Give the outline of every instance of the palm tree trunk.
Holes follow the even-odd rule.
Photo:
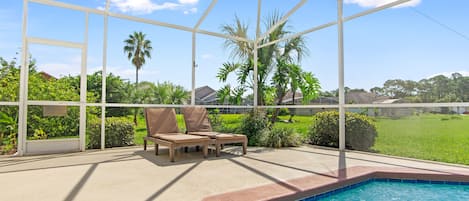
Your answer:
[[[133,119],[135,126],[138,126],[137,116],[138,112],[138,108],[135,108],[134,113],[134,119]]]
[[[138,86],[138,80],[139,82],[138,77],[138,72],[139,68],[136,67],[136,91]]]
[[[288,122],[293,123],[293,119],[292,119],[295,114],[293,113],[296,112],[296,108],[291,108],[290,113],[290,117],[288,121]],[[292,105],[295,105],[295,91],[291,90],[293,91],[292,100]]]
[[[272,125],[277,121],[279,114],[280,108],[275,108],[271,117],[271,121]],[[284,96],[285,98],[285,93],[281,92],[282,93],[278,94],[278,100],[277,105],[281,105],[283,101]]]
[[[138,100],[138,96],[137,98],[138,94],[138,69],[136,66],[136,78],[135,93],[135,97],[136,99],[134,100]],[[137,116],[138,112],[138,108],[135,108],[134,113],[134,118],[133,120],[136,127],[138,125]]]

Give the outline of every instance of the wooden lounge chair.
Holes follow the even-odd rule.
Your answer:
[[[183,113],[187,131],[188,134],[202,136],[206,136],[212,138],[212,144],[215,144],[216,148],[216,156],[219,157],[221,148],[224,144],[235,143],[242,143],[243,149],[243,154],[246,154],[246,149],[248,140],[246,136],[239,134],[223,133],[213,132],[211,125],[208,118],[208,113],[206,109],[202,107],[186,107],[181,109]]]
[[[204,157],[207,157],[208,149],[208,145],[210,144],[210,140],[208,137],[202,136],[189,135],[180,133],[177,123],[176,116],[175,112],[173,108],[145,108],[144,112],[146,121],[147,131],[147,135],[144,139],[144,150],[146,150],[147,144],[147,140],[155,142],[155,155],[159,155],[158,154],[159,145],[167,146],[169,149],[169,157],[171,162],[174,162],[174,153],[176,148],[190,146],[202,146],[203,150]]]

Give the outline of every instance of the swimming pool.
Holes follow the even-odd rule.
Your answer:
[[[300,201],[332,200],[369,200],[378,201],[401,200],[438,200],[465,201],[469,200],[469,182],[430,181],[426,180],[387,179],[378,179],[371,179],[355,184],[307,198]]]

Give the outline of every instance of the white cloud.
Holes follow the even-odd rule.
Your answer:
[[[469,71],[458,71],[454,72],[446,72],[438,73],[428,76],[427,79],[430,78],[440,75],[443,75],[447,77],[452,77],[450,76],[454,73],[460,73],[461,75],[467,77],[465,76],[469,76]]]
[[[188,14],[197,12],[197,8],[193,7],[198,3],[198,0],[179,0],[176,2],[169,2],[155,3],[151,0],[111,0],[111,6],[116,8],[120,11],[125,13],[144,14],[149,14],[155,11],[164,10],[183,10],[183,14]]]
[[[195,8],[193,8],[186,10],[183,12],[185,15],[190,14],[197,13],[197,8],[193,7]]]
[[[198,2],[198,0],[179,0],[177,1],[181,4],[197,4]]]
[[[357,4],[362,7],[377,7],[390,3],[397,1],[398,0],[345,0],[344,3],[349,4]],[[406,7],[414,7],[421,3],[421,0],[411,0],[411,1],[395,6],[395,8]]]

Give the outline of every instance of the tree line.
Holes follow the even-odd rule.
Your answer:
[[[452,73],[450,77],[439,75],[426,79],[422,79],[419,81],[396,79],[387,80],[382,87],[374,87],[370,89],[370,92],[380,95],[387,96],[394,98],[403,99],[408,102],[416,103],[449,102],[469,102],[469,76],[464,76],[459,73]]]
[[[369,92],[374,93],[378,96],[386,96],[395,99],[401,99],[405,102],[412,103],[428,103],[451,102],[469,102],[469,76],[464,76],[460,73],[455,72],[450,75],[452,76],[438,75],[428,78],[422,79],[419,81],[396,79],[392,79],[385,81],[382,87],[372,87]],[[320,97],[338,97],[338,90],[333,90],[329,91],[320,91]],[[368,92],[364,89],[353,88],[345,87],[345,93],[356,92]]]

